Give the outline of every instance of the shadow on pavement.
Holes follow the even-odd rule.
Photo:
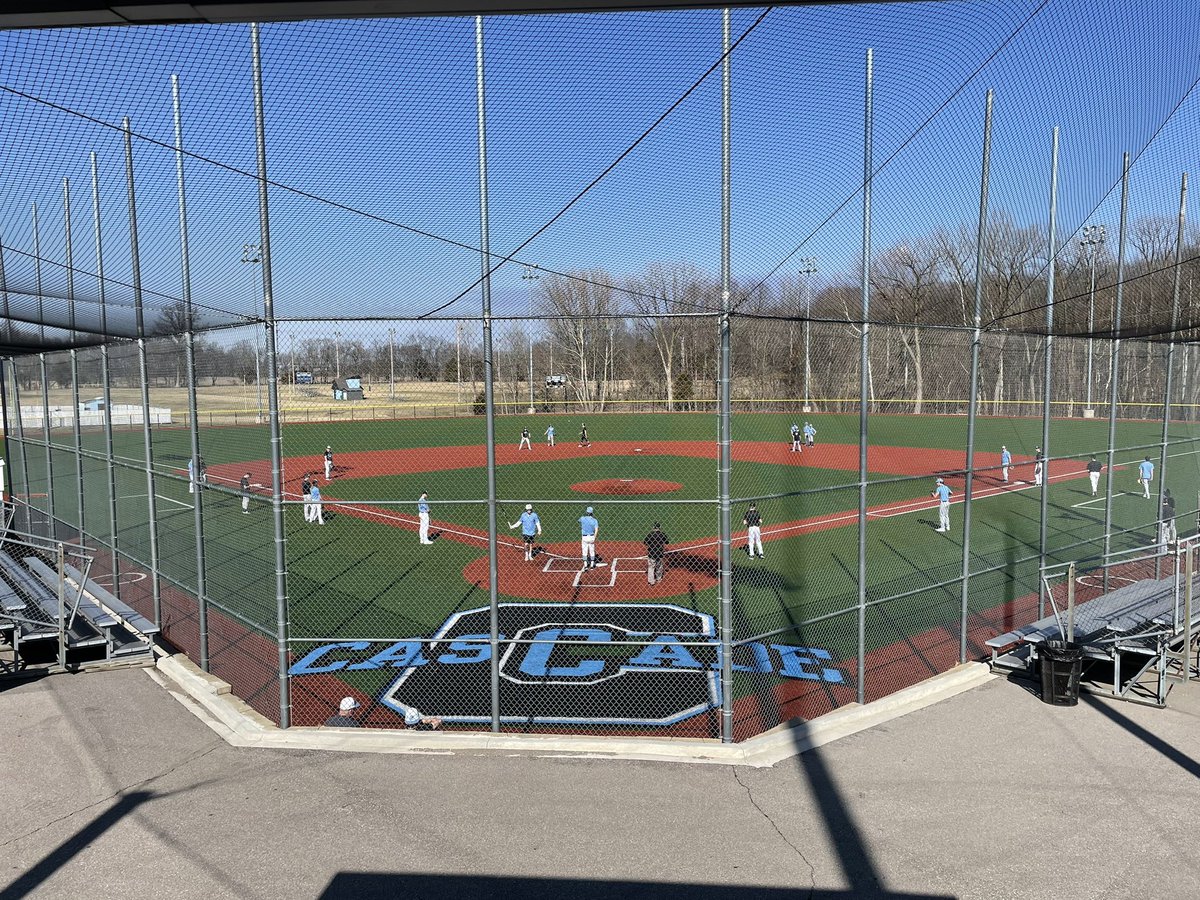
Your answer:
[[[336,875],[319,898],[323,900],[391,900],[402,897],[407,900],[461,900],[466,896],[474,900],[507,900],[516,896],[524,900],[694,900],[803,900],[845,900],[864,896],[929,900],[939,900],[929,895],[874,893],[863,894],[857,891],[829,891],[805,887],[792,889],[733,885],[590,880],[586,879],[387,873],[344,872]]]

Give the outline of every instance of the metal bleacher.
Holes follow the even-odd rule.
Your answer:
[[[987,641],[993,671],[1032,676],[1037,669],[1039,645],[1048,640],[1072,640],[1084,651],[1081,688],[1117,698],[1164,707],[1171,685],[1200,675],[1200,662],[1194,658],[1200,630],[1200,578],[1195,559],[1200,549],[1200,535],[1148,550],[1152,552],[1137,559],[1117,558],[1091,569],[1084,577],[1105,584],[1105,572],[1139,573],[1143,576],[1130,581],[1128,573],[1120,578],[1128,583],[1078,604],[1074,603],[1078,563],[1046,569],[1048,593],[1052,614]],[[1055,576],[1066,576],[1066,606],[1057,603],[1049,581]],[[1157,577],[1147,577],[1152,567]]]
[[[60,668],[73,668],[146,663],[153,659],[153,637],[160,629],[86,575],[91,563],[83,549],[72,545],[68,552],[60,545],[46,546],[47,542],[17,539],[9,534],[0,550],[0,633],[9,641],[19,665],[36,658],[44,663],[54,656]],[[65,562],[67,556],[84,566],[83,570]]]

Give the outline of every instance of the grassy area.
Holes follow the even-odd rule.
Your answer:
[[[736,639],[774,634],[773,640],[825,647],[841,660],[856,654],[856,621],[852,612],[814,625],[812,620],[855,607],[858,595],[857,474],[820,465],[820,444],[858,442],[858,416],[814,416],[819,448],[799,466],[739,461],[732,472],[733,493],[743,497],[759,496],[768,540],[764,561],[734,555],[733,589]],[[393,638],[427,636],[453,612],[487,604],[487,589],[462,577],[465,566],[486,553],[486,544],[445,540],[420,548],[413,532],[346,515],[334,515],[325,528],[304,525],[299,507],[286,508],[291,633],[295,638]],[[597,505],[604,540],[637,540],[659,519],[676,544],[713,538],[717,534],[716,460],[679,457],[634,458],[600,452],[585,458],[555,459],[541,448],[496,472],[502,532],[526,500],[540,505],[547,541],[574,541],[578,534],[577,517],[588,500]],[[870,602],[907,595],[871,609],[868,645],[879,646],[936,627],[956,630],[961,603],[962,506],[952,506],[952,533],[936,534],[930,475],[904,479],[875,471],[866,497],[870,507],[921,500],[915,508],[869,519],[867,533],[867,595]],[[274,626],[274,545],[269,504],[257,498],[244,515],[237,494],[212,489],[204,493],[208,591],[214,602],[272,633]],[[1036,589],[1040,492],[1024,488],[982,497],[973,506],[968,607],[986,610]],[[485,423],[477,418],[288,425],[283,432],[283,456],[316,460],[327,443],[339,453],[424,447],[435,461],[440,448],[480,445]],[[396,472],[333,481],[326,494],[341,500],[394,501],[410,516],[421,489],[447,504],[435,506],[434,518],[481,530],[487,527],[486,472],[478,467],[420,473]],[[184,586],[194,586],[196,563],[191,497],[180,474],[189,449],[186,429],[158,428],[152,447],[161,477],[157,478],[160,564],[165,574]],[[1086,478],[1052,482],[1048,495],[1048,548],[1051,561],[1090,557],[1101,549],[1104,503],[1092,501]],[[704,414],[587,416],[591,440],[715,440],[715,420]],[[874,416],[869,426],[872,445],[902,448],[962,448],[967,423],[959,417]],[[1167,483],[1179,499],[1180,534],[1191,533],[1200,478],[1200,428],[1175,424],[1171,426]],[[1134,472],[1128,468],[1114,474],[1114,547],[1153,542],[1158,503],[1135,494]],[[118,545],[134,558],[149,561],[145,474],[118,466]],[[210,466],[263,460],[270,453],[266,427],[202,429],[202,451]],[[987,418],[977,424],[977,445],[994,453],[1004,443],[1017,455],[1028,455],[1041,438],[1040,420]],[[571,491],[576,482],[627,477],[680,482],[680,491],[620,503]],[[1079,458],[1104,449],[1109,435],[1107,422],[1057,419],[1052,426],[1052,452]],[[108,483],[102,462],[88,459],[84,495],[88,531],[107,535]],[[1160,424],[1121,422],[1117,462],[1130,465],[1146,454],[1157,460]],[[749,414],[734,417],[734,441],[784,441],[792,416]],[[552,421],[562,442],[573,444],[581,417],[508,417],[497,421],[497,437],[513,444],[527,420],[536,437]],[[67,521],[74,521],[74,455],[55,451],[55,500]],[[716,616],[717,594],[711,579],[698,578],[671,602]],[[144,457],[141,429],[127,429],[116,434],[117,455],[134,461]],[[31,491],[44,493],[45,450],[27,447]],[[640,579],[631,576],[602,597],[591,593],[583,599],[638,599]],[[825,519],[831,527],[771,533],[781,523]],[[103,450],[102,434],[90,433],[85,442],[92,451]],[[383,675],[354,675],[366,688]],[[739,530],[744,504],[737,505],[732,519]]]

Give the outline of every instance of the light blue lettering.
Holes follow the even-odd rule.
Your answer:
[[[436,662],[449,665],[468,663],[485,662],[491,660],[490,635],[463,635],[449,644],[449,650],[438,657]],[[505,636],[501,634],[498,639],[504,640]]]
[[[348,664],[349,660],[345,659],[338,660],[322,665],[316,665],[317,661],[327,654],[337,650],[347,650],[360,651],[368,648],[371,643],[364,641],[354,641],[323,645],[314,649],[300,660],[293,664],[288,673],[294,675],[317,674],[340,670]]]
[[[421,642],[416,640],[403,640],[395,643],[379,653],[364,661],[348,667],[348,671],[366,670],[390,667],[404,668],[423,665],[428,662],[421,654]]]
[[[629,667],[703,669],[701,664],[686,647],[681,644],[677,638],[669,635],[659,635],[628,663]]]
[[[575,667],[549,667],[550,658],[562,637],[582,638],[587,642],[609,642],[613,639],[610,632],[597,629],[567,629],[551,628],[538,632],[532,639],[538,643],[531,643],[519,668],[520,673],[533,677],[570,678],[575,677],[589,677],[603,672],[605,665],[604,660],[581,660]]]
[[[780,654],[782,665],[779,672],[780,676],[812,680],[822,680],[832,683],[842,683],[844,679],[842,672],[835,668],[820,667],[820,672],[807,671],[804,666],[819,666],[815,659],[831,660],[831,656],[827,651],[817,648],[808,648],[789,645],[770,645]]]

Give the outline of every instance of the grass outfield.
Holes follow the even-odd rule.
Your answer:
[[[816,451],[781,461],[738,460],[731,475],[734,496],[761,498],[767,559],[747,559],[739,540],[733,570],[735,640],[770,635],[775,642],[824,647],[840,662],[857,654],[857,471],[821,465],[823,447],[858,443],[858,416],[810,416],[818,430]],[[555,459],[539,440],[547,423],[555,424],[562,449],[574,448],[581,417],[511,417],[497,421],[497,434],[507,448],[515,447],[522,424],[529,423],[536,449],[497,471],[502,536],[526,500],[538,504],[547,542],[574,543],[582,507],[592,501],[601,521],[601,542],[638,541],[658,519],[675,543],[703,543],[717,535],[716,460],[682,456],[633,456],[603,452],[604,441],[715,441],[715,418],[708,414],[613,414],[583,418],[597,447],[591,455]],[[389,639],[430,635],[453,612],[487,605],[487,586],[463,573],[486,553],[486,541],[442,538],[432,547],[418,546],[415,531],[347,514],[328,504],[332,519],[324,528],[304,525],[298,505],[286,508],[291,632],[294,639]],[[936,534],[930,474],[899,478],[895,465],[924,447],[962,452],[967,422],[961,417],[872,416],[871,445],[898,448],[868,488],[867,600],[906,596],[871,607],[867,632],[868,647],[884,646],[941,626],[956,633],[962,585],[934,586],[962,575],[963,506],[952,505],[952,533]],[[274,540],[269,505],[257,498],[244,516],[237,495],[205,491],[208,592],[217,606],[274,633]],[[980,494],[973,506],[969,608],[980,612],[1036,590],[1040,492],[1031,488],[992,488],[990,473],[975,482]],[[290,485],[308,468],[319,472],[319,454],[330,443],[337,458],[355,452],[426,448],[431,469],[454,447],[478,446],[485,437],[481,418],[287,426],[282,445]],[[411,519],[419,491],[430,490],[434,520],[486,531],[486,470],[473,466],[420,472],[357,470],[327,486],[326,499],[400,503],[393,511]],[[1137,496],[1132,464],[1146,454],[1157,462],[1160,423],[1120,422],[1118,463],[1130,466],[1114,474],[1114,548],[1152,543],[1158,502]],[[1049,488],[1048,544],[1052,561],[1091,557],[1101,549],[1104,503],[1092,501],[1086,477],[1054,477]],[[162,571],[183,586],[194,586],[196,564],[191,499],[183,478],[157,478]],[[1170,428],[1168,483],[1179,500],[1180,534],[1190,533],[1200,475],[1200,426],[1175,423]],[[268,457],[265,427],[204,429],[201,450],[211,469],[233,471]],[[118,542],[124,552],[148,563],[150,534],[145,524],[146,476],[118,467]],[[983,418],[977,423],[977,447],[993,453],[1004,443],[1018,457],[1030,455],[1041,436],[1041,420]],[[1107,421],[1054,420],[1051,446],[1056,457],[1102,452],[1108,437]],[[676,492],[625,499],[576,493],[569,485],[606,478],[654,478],[681,484]],[[699,563],[693,572],[670,583],[675,591],[655,599],[717,615],[716,583]],[[783,448],[792,416],[747,414],[734,417],[734,444],[763,440]],[[107,478],[101,464],[88,460],[84,509],[90,533],[107,537]],[[181,473],[189,450],[186,429],[155,429],[154,452],[159,471]],[[615,588],[564,592],[560,600],[636,600],[646,596],[644,574],[621,575]],[[75,498],[73,456],[55,451],[55,486],[60,509]],[[117,433],[116,454],[133,460],[143,457],[140,430]],[[45,451],[28,448],[32,493],[44,491]],[[345,676],[365,691],[378,688],[379,672]],[[739,678],[739,693],[755,689],[754,676]],[[501,600],[524,600],[529,594],[501,591]],[[739,532],[745,501],[732,512]],[[90,434],[86,443],[98,451],[102,435]],[[1014,469],[1014,478],[1029,478],[1028,465]],[[1065,460],[1063,475],[1083,464]]]

